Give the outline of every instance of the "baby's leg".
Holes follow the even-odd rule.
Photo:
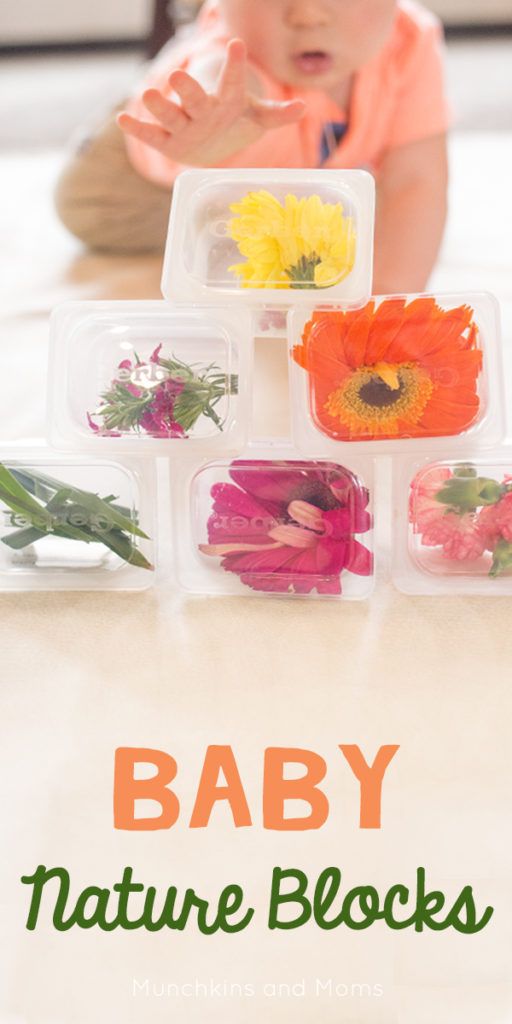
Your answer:
[[[121,253],[131,253],[147,251],[159,251],[163,249],[167,231],[171,192],[144,179],[133,168],[128,158],[122,131],[117,125],[114,112],[97,132],[83,142],[62,173],[56,188],[55,201],[58,214],[66,227],[89,247],[93,249]]]

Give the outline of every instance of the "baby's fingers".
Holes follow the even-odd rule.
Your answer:
[[[158,150],[165,153],[171,137],[168,132],[163,129],[159,125],[141,121],[133,117],[127,113],[123,112],[117,116],[117,122],[123,131]]]
[[[184,128],[191,122],[180,106],[171,101],[166,99],[159,90],[153,88],[145,91],[142,98],[146,107],[166,131],[175,134]]]
[[[217,97],[223,101],[239,100],[245,89],[246,51],[244,42],[239,39],[233,39],[228,44],[225,62],[221,70],[217,90]]]
[[[196,80],[185,71],[178,69],[169,76],[169,82],[172,88],[177,94],[181,100],[184,112],[190,119],[195,120],[202,117],[207,112],[209,99],[207,94]]]

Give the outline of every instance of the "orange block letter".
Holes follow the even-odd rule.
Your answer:
[[[114,828],[121,830],[139,831],[169,829],[176,823],[179,815],[179,802],[175,794],[166,787],[177,775],[177,765],[175,760],[165,752],[149,748],[118,748],[115,752],[114,787]],[[135,818],[135,803],[136,799],[152,799],[160,804],[162,811],[159,816],[147,818]],[[150,779],[134,779],[134,768],[136,763],[148,763],[154,765],[157,771]]]
[[[263,817],[264,829],[286,831],[319,829],[326,821],[329,811],[329,803],[324,793],[317,786],[325,776],[327,767],[322,757],[312,751],[296,748],[268,748],[265,752]],[[302,799],[310,805],[311,813],[307,816],[295,818],[284,818],[284,801],[290,799]],[[283,776],[284,765],[288,762],[298,763],[305,766],[306,772],[300,779],[285,780]]]
[[[340,745],[340,749],[348,762],[361,787],[360,810],[360,828],[377,829],[381,827],[381,802],[383,777],[388,766],[398,749],[399,745],[387,745],[381,746],[371,767],[366,762],[360,748],[356,745]]]
[[[227,800],[230,805],[236,827],[250,826],[252,823],[249,809],[233,752],[231,746],[211,746],[207,749],[195,804],[190,822],[190,828],[200,828],[207,827],[214,804],[218,801]],[[226,781],[226,786],[218,786],[219,771],[222,770]]]

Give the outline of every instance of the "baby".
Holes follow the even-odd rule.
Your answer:
[[[445,223],[447,179],[446,137],[449,115],[443,89],[440,31],[436,18],[410,0],[260,0],[207,0],[190,32],[170,41],[151,65],[142,88],[116,118],[127,145],[120,146],[121,133],[114,120],[90,142],[63,175],[57,193],[58,210],[68,227],[95,248],[127,251],[160,248],[165,236],[170,192],[176,175],[186,167],[364,167],[376,174],[377,186],[374,293],[423,291],[437,255]]]

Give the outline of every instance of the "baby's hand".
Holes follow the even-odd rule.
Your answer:
[[[254,142],[268,130],[297,121],[303,115],[304,107],[303,101],[273,102],[260,99],[247,89],[246,47],[242,40],[233,40],[228,44],[226,57],[215,92],[209,93],[190,75],[182,70],[175,70],[169,77],[169,83],[181,101],[181,105],[166,98],[158,89],[150,88],[143,93],[143,102],[158,123],[141,121],[124,112],[118,115],[118,122],[122,130],[156,149],[173,161],[192,166],[211,166],[223,161]]]

